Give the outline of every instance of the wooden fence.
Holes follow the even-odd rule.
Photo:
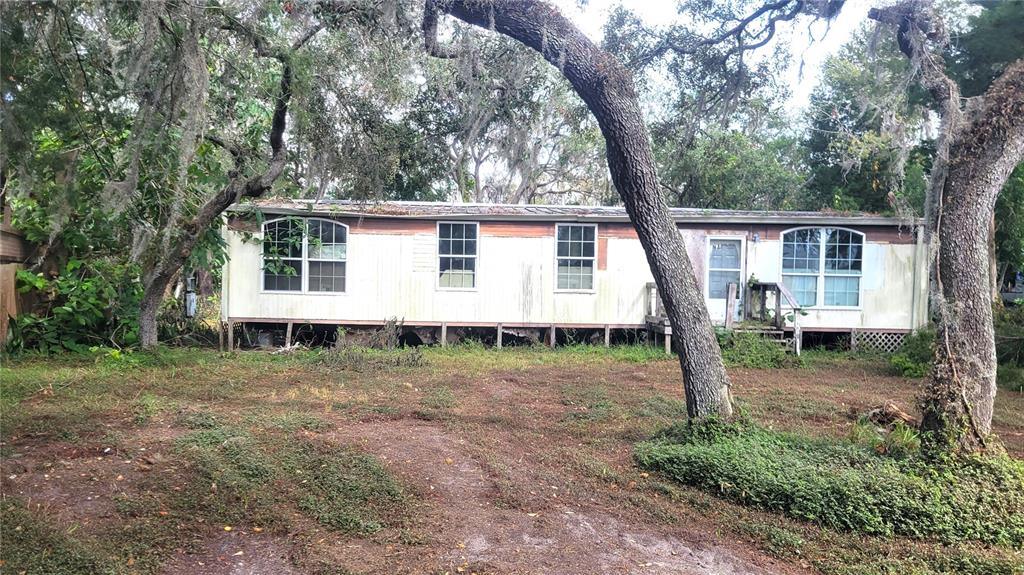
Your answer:
[[[17,316],[19,312],[19,296],[17,292],[15,279],[17,271],[23,268],[30,251],[30,247],[21,234],[12,227],[10,210],[5,202],[0,202],[0,211],[3,215],[0,219],[0,347],[5,343],[8,335],[10,319]]]

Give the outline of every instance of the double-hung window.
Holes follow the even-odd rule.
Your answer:
[[[708,260],[708,299],[726,299],[728,295],[728,285],[733,282],[739,287],[741,283],[741,257],[742,241],[730,239],[711,239]],[[739,298],[739,289],[735,297]]]
[[[782,266],[783,282],[794,295],[802,307],[821,305],[832,307],[856,307],[860,305],[860,281],[863,265],[863,234],[849,230],[829,228],[806,228],[789,231],[783,235],[783,251]]]
[[[347,244],[347,227],[332,221],[314,218],[287,217],[263,223],[263,290],[268,291],[318,292],[344,292],[346,288]]]
[[[438,241],[439,269],[438,286],[442,288],[455,289],[472,289],[476,287],[476,282],[478,234],[478,223],[438,223]]]
[[[596,226],[588,224],[556,224],[557,289],[564,290],[594,290],[594,273],[596,257]]]

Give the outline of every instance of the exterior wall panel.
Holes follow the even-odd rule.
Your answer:
[[[260,246],[257,242],[244,242],[238,226],[228,226],[229,261],[226,265],[224,316],[228,319],[280,321],[379,322],[394,316],[411,324],[470,323],[537,324],[640,325],[644,323],[646,283],[653,281],[645,254],[630,225],[619,223],[598,223],[595,289],[591,292],[564,292],[556,290],[554,222],[480,222],[476,287],[471,290],[448,290],[437,287],[438,263],[436,221],[333,218],[349,226],[346,294],[263,292]],[[923,320],[924,281],[914,285],[914,265],[920,265],[919,247],[895,231],[867,228],[860,305],[858,309],[812,309],[798,320],[804,329],[912,329]],[[744,237],[744,281],[752,275],[763,281],[781,281],[780,233],[765,226],[716,225],[709,229],[679,226],[701,290],[706,282],[707,237]]]

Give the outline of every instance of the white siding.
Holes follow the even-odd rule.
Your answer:
[[[555,290],[555,245],[553,235],[545,237],[512,237],[488,235],[481,225],[476,289],[471,291],[447,291],[437,287],[436,235],[425,233],[359,233],[354,227],[348,236],[347,293],[262,293],[260,244],[242,241],[242,233],[227,231],[230,260],[225,267],[223,314],[230,319],[344,322],[376,322],[395,316],[411,324],[463,323],[637,325],[644,323],[645,285],[653,280],[642,247],[637,239],[604,236],[599,224],[599,250],[606,245],[607,253],[600,256],[607,269],[596,269],[594,293],[560,293]],[[918,297],[914,297],[913,275],[915,244],[874,243],[868,230],[862,284],[861,309],[844,310],[829,309],[813,310],[799,320],[804,329],[823,328],[912,329],[911,315],[919,325],[924,316],[924,281],[917,282]],[[705,285],[705,247],[707,235],[745,237],[746,277],[753,275],[763,281],[781,281],[780,241],[760,239],[735,231],[687,230],[681,231],[700,286]],[[916,299],[917,312],[910,312]]]

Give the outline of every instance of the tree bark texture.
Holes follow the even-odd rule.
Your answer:
[[[948,169],[941,188],[940,210],[936,223],[937,247],[933,264],[933,308],[937,330],[935,371],[926,391],[922,428],[945,438],[946,442],[967,451],[982,447],[990,432],[996,388],[996,359],[992,309],[993,279],[990,269],[990,232],[996,200],[1014,168],[1024,159],[1024,59],[1010,66],[954,129],[949,147]]]
[[[868,17],[897,28],[896,43],[917,70],[920,83],[931,95],[941,120],[926,201],[926,236],[930,252],[930,304],[936,327],[935,364],[922,398],[922,431],[927,445],[938,450],[971,452],[985,447],[991,424],[996,388],[996,362],[992,306],[993,280],[990,271],[990,232],[996,200],[1014,168],[1024,157],[1024,59],[1011,64],[982,96],[971,99],[964,108],[958,84],[946,74],[942,51],[949,39],[944,24],[929,1],[907,0],[888,7],[871,9]]]
[[[607,159],[611,176],[643,246],[671,325],[682,370],[688,415],[692,418],[732,414],[729,382],[704,300],[681,236],[661,195],[650,142],[630,72],[614,57],[596,46],[552,6],[535,0],[427,0],[426,14],[444,12],[468,23],[504,34],[534,49],[561,71],[597,119],[606,142]],[[437,50],[436,38],[427,38],[428,51],[432,42]],[[429,36],[431,31],[425,22],[424,31]]]

